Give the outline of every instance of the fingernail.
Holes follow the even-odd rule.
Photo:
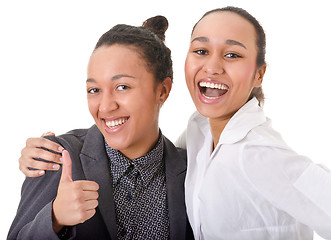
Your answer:
[[[58,170],[59,169],[59,165],[53,165],[53,169]]]
[[[62,156],[59,160],[62,162],[63,162]]]
[[[58,149],[61,153],[64,149],[63,147],[58,147]]]
[[[39,174],[40,175],[44,175],[45,173],[45,171],[39,171],[38,175]]]

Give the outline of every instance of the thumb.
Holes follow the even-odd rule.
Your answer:
[[[63,150],[62,153],[63,164],[62,167],[62,172],[60,182],[71,182],[72,180],[72,162],[68,151],[67,150]]]

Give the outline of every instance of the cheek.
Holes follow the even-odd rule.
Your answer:
[[[144,106],[143,104],[140,109],[143,109],[142,111],[140,110],[141,114],[143,115],[142,118],[146,122],[150,123],[154,123],[158,121],[159,111],[159,101],[154,98],[150,98],[150,100],[146,102],[144,102]]]
[[[242,64],[241,66],[237,66],[240,68],[235,69],[232,72],[233,80],[235,79],[238,83],[245,84],[246,86],[246,84],[250,86],[253,82],[253,79],[255,75],[255,71],[256,67],[255,62],[253,62],[246,64]]]
[[[136,92],[135,94],[130,96],[130,98],[122,99],[121,103],[118,104],[124,106],[125,106],[127,110],[133,114],[135,114],[136,118],[141,119],[151,118],[154,113],[156,108],[157,108],[156,100],[157,98],[155,94],[147,92],[144,90],[142,91]]]
[[[187,57],[185,63],[185,67],[184,67],[186,83],[189,88],[193,88],[192,87],[194,84],[194,78],[197,72],[198,67],[194,60],[193,60],[189,57]]]
[[[98,107],[97,101],[95,99],[87,98],[88,107],[89,111],[93,118],[96,118],[97,117]]]

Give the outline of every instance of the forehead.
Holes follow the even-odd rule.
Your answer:
[[[90,61],[97,61],[110,62],[117,63],[115,62],[120,62],[126,59],[128,64],[136,63],[137,64],[141,64],[145,62],[143,60],[138,53],[137,48],[136,50],[133,46],[129,46],[118,44],[114,44],[109,46],[108,45],[104,45],[96,49],[95,49],[90,58]]]
[[[215,12],[211,13],[203,18],[196,26],[192,34],[192,39],[201,36],[205,36],[211,40],[213,39],[223,41],[230,39],[239,41],[247,44],[251,43],[255,46],[256,38],[256,33],[253,25],[247,20],[239,15],[235,13],[224,11],[226,12]]]
[[[109,46],[105,45],[98,48],[93,52],[90,58],[88,65],[88,72],[132,72],[142,71],[142,72],[146,71],[146,63],[140,55],[135,47],[117,44]]]

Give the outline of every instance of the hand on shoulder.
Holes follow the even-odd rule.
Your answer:
[[[38,177],[44,175],[46,171],[55,171],[60,169],[60,164],[62,164],[61,152],[63,151],[63,147],[57,143],[43,137],[48,136],[55,136],[54,133],[49,132],[44,134],[40,137],[34,138],[28,138],[26,142],[26,146],[22,149],[20,158],[19,159],[19,169],[28,177]]]

